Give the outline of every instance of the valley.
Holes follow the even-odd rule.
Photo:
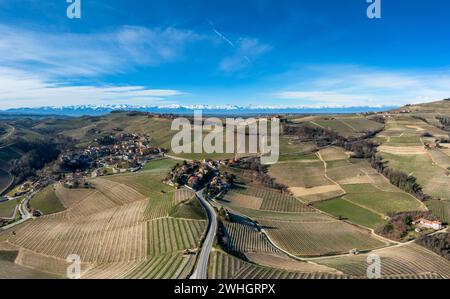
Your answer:
[[[428,248],[418,241],[431,236],[449,236],[447,226],[450,214],[450,132],[442,119],[449,116],[450,100],[431,104],[414,105],[384,112],[343,115],[282,115],[282,135],[280,139],[280,159],[274,165],[262,165],[258,154],[176,154],[169,148],[175,132],[170,130],[173,115],[119,111],[104,115],[69,118],[51,117],[0,121],[3,129],[0,134],[0,190],[4,190],[0,204],[0,261],[2,278],[65,278],[67,267],[66,257],[75,253],[81,257],[81,278],[184,279],[204,273],[207,278],[224,279],[314,279],[365,278],[368,255],[375,254],[382,258],[382,278],[450,278],[450,261],[445,258],[445,248]],[[43,142],[49,150],[45,162],[37,164],[33,157],[40,154],[35,145]],[[433,223],[440,225],[438,229],[428,227]]]

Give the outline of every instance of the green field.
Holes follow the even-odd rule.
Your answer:
[[[180,163],[180,161],[176,161],[171,159],[155,159],[157,160],[152,160],[146,163],[143,169],[145,172],[145,170],[149,170],[157,172],[168,172],[178,163]]]
[[[450,199],[450,192],[448,187],[450,183],[450,177],[447,175],[448,171],[434,164],[428,155],[396,155],[385,153],[381,153],[384,160],[388,162],[388,166],[393,169],[399,170],[407,174],[410,174],[417,178],[418,183],[422,186],[424,193],[437,198],[446,199]]]
[[[36,209],[47,215],[63,211],[65,208],[59,200],[55,193],[54,186],[48,186],[34,196],[30,203],[31,207]]]
[[[108,180],[124,184],[134,189],[140,193],[144,195],[153,199],[163,198],[167,193],[174,191],[174,188],[162,182],[168,173],[164,172],[158,173],[146,172],[138,172],[136,173],[111,176],[107,178]]]
[[[395,152],[381,152],[380,155],[390,168],[404,172],[417,178],[417,181],[423,189],[424,193],[438,199],[450,199],[450,192],[448,187],[450,183],[450,179],[447,168],[449,161],[442,152],[434,150],[428,150],[427,152],[407,155],[396,154]],[[411,146],[417,146],[422,147],[421,135],[425,132],[431,132],[435,137],[440,136],[448,137],[448,132],[445,132],[418,119],[413,118],[409,116],[397,117],[388,121],[386,130],[381,133],[387,138],[382,145],[398,147],[406,149]],[[418,105],[419,109],[423,109]],[[431,138],[431,141],[435,139]]]
[[[390,213],[422,210],[426,209],[419,201],[407,193],[401,192],[385,192],[380,190],[369,184],[359,184],[357,185],[343,185],[344,190],[348,193],[344,198],[355,204],[376,212],[386,215]]]
[[[197,198],[196,199],[195,197],[190,200],[184,203],[182,203],[172,208],[170,215],[171,217],[178,218],[191,219],[204,220],[208,217],[207,216],[203,208],[200,204]]]
[[[376,228],[385,223],[385,220],[381,216],[361,207],[354,204],[341,198],[337,198],[339,199],[335,199],[319,202],[314,204],[314,208],[315,207],[338,218],[341,217],[351,222],[365,226],[371,228]]]
[[[18,204],[20,204],[20,200],[9,200],[11,201],[1,202],[0,205],[0,217],[4,217],[7,218],[12,217],[15,209]]]

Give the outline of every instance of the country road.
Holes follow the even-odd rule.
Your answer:
[[[10,229],[28,220],[34,218],[28,210],[27,207],[30,201],[37,192],[34,192],[30,194],[20,203],[18,210],[21,215],[21,219],[20,220],[3,227],[0,228],[0,231]]]
[[[216,213],[214,209],[208,201],[208,200],[203,197],[203,190],[196,192],[196,195],[199,200],[201,204],[205,209],[207,213],[208,217],[208,229],[206,237],[203,243],[197,263],[194,271],[190,278],[191,279],[207,279],[207,275],[208,263],[211,250],[216,236],[217,228],[217,217]]]

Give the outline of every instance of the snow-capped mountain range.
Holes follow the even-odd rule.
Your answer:
[[[375,112],[384,111],[397,108],[397,106],[379,106],[375,107],[371,106],[352,106],[348,107],[344,106],[321,106],[317,107],[311,106],[252,106],[224,105],[215,106],[207,105],[180,105],[176,104],[172,105],[152,106],[143,105],[139,106],[123,104],[117,105],[93,105],[63,106],[59,107],[53,106],[26,108],[15,108],[4,110],[0,110],[0,113],[7,114],[53,115],[77,116],[88,115],[102,115],[107,114],[113,111],[135,111],[157,113],[191,114],[196,110],[202,110],[204,114],[227,115],[240,114],[238,115],[249,114],[316,114],[339,113],[352,113]]]

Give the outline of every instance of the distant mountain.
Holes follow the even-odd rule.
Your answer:
[[[76,116],[88,115],[95,116],[107,114],[113,111],[135,111],[157,113],[186,114],[192,114],[194,110],[203,110],[203,114],[218,115],[234,115],[279,114],[346,114],[353,113],[376,112],[389,110],[397,108],[399,106],[388,106],[372,107],[368,106],[350,107],[288,107],[266,106],[246,106],[226,105],[220,106],[198,105],[177,105],[155,106],[114,105],[82,105],[78,106],[50,107],[24,108],[17,108],[0,111],[1,114],[12,115],[53,115]]]

